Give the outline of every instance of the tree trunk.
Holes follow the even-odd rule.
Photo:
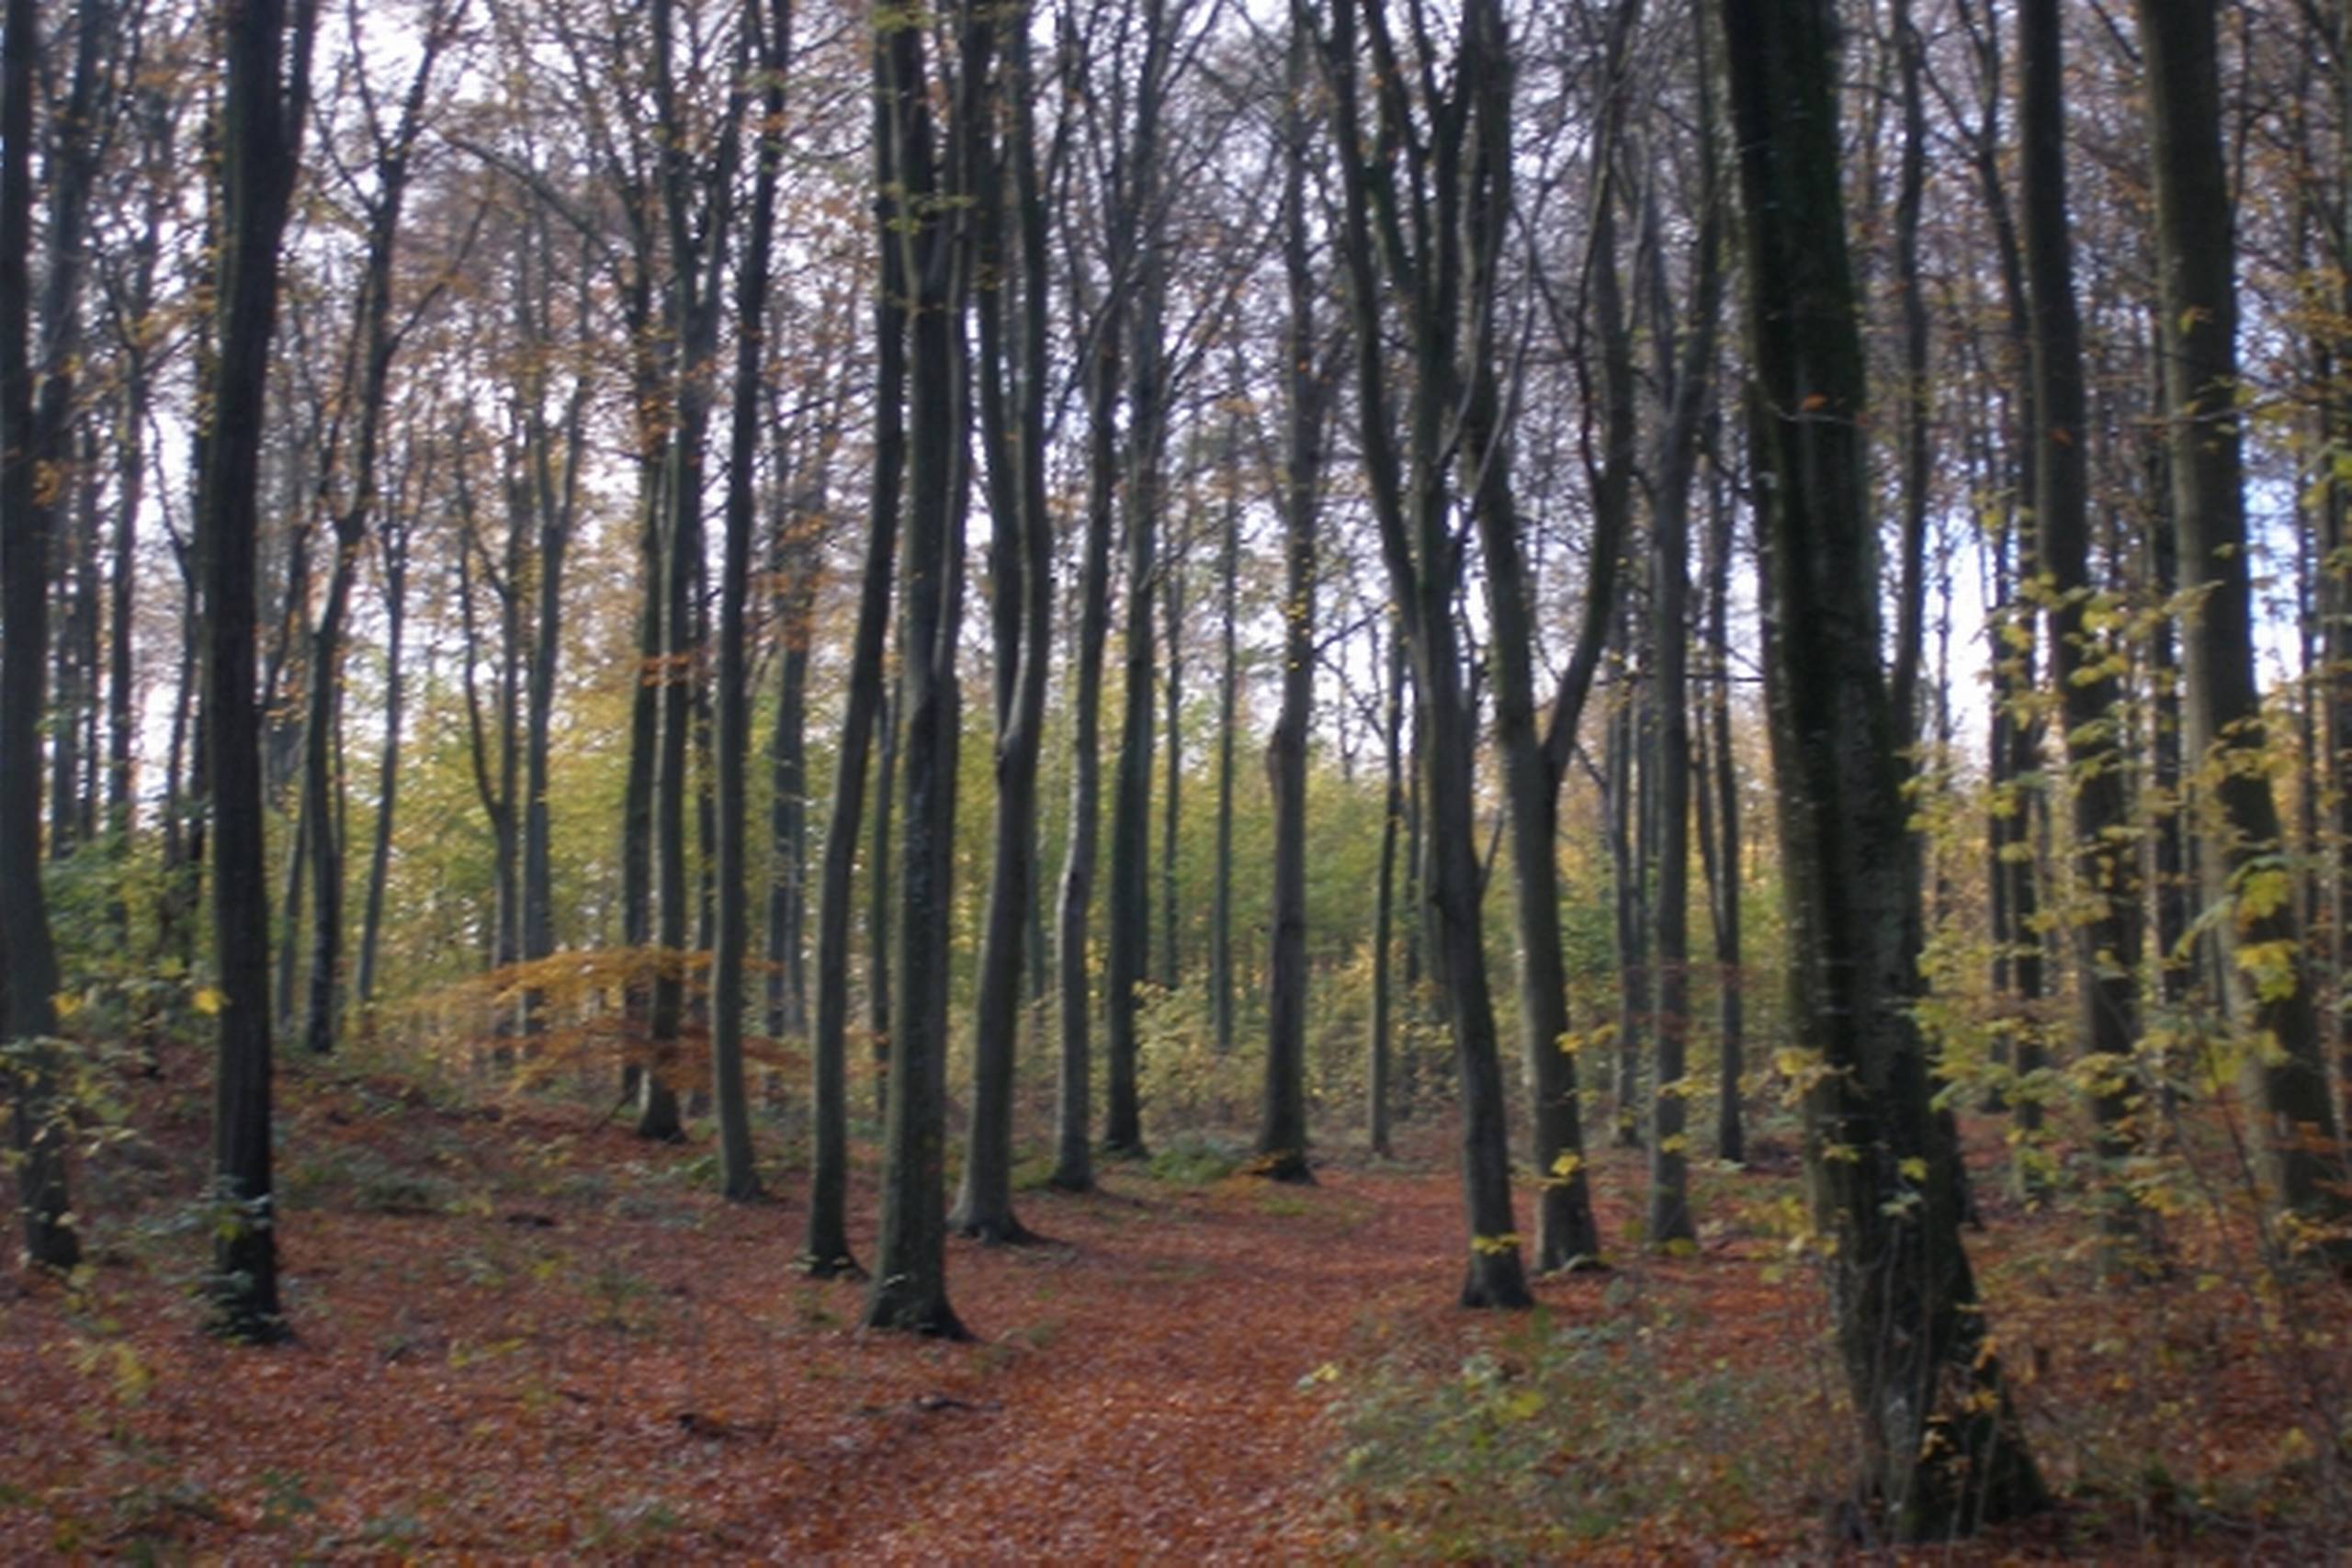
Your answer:
[[[1279,714],[1266,750],[1265,765],[1272,802],[1273,864],[1268,993],[1268,1046],[1255,1169],[1274,1180],[1312,1181],[1306,1153],[1306,1037],[1308,977],[1306,946],[1306,762],[1315,666],[1315,585],[1327,383],[1319,371],[1306,202],[1307,164],[1314,149],[1306,104],[1311,63],[1304,31],[1295,28],[1286,56],[1286,106],[1283,122],[1283,252],[1290,311],[1284,350],[1288,425],[1283,495],[1285,570]]]
[[[752,479],[762,429],[761,380],[764,368],[772,232],[784,150],[781,143],[791,18],[789,0],[776,0],[767,8],[751,0],[741,24],[754,35],[762,92],[754,186],[747,243],[737,285],[736,354],[720,587],[716,724],[716,925],[712,965],[711,1035],[713,1098],[719,1126],[722,1193],[730,1201],[748,1201],[762,1194],[753,1155],[744,1078],[742,1029],[747,999],[743,964],[749,941],[747,771],[750,748],[746,616],[755,505]]]
[[[2283,848],[2279,818],[2262,755],[2264,725],[2255,677],[2241,450],[2233,216],[2221,137],[2219,69],[2214,0],[2142,1],[2137,10],[2146,59],[2174,522],[2183,584],[2202,587],[2199,609],[2183,632],[2188,747],[2226,832],[2215,834],[2203,857],[2208,898],[2233,897],[2235,918],[2223,928],[2236,986],[2259,1046],[2247,1047],[2244,1094],[2256,1113],[2268,1198],[2281,1215],[2328,1231],[2352,1214],[2340,1126],[2326,1079],[2312,976],[2290,893],[2290,874],[2266,863]],[[2321,1247],[2338,1267],[2352,1267],[2352,1245],[2338,1237]]]
[[[906,276],[904,254],[896,238],[899,211],[888,59],[879,36],[873,53],[876,233],[879,262],[873,307],[875,344],[874,435],[866,548],[846,682],[842,728],[820,873],[815,1021],[811,1044],[812,1140],[809,1213],[799,1265],[813,1276],[827,1277],[855,1270],[846,1233],[848,971],[856,853],[865,807],[868,755],[878,717],[884,724],[884,758],[876,792],[877,849],[886,840],[892,740],[884,706],[884,657],[889,620],[905,458]],[[868,943],[876,964],[875,988],[885,942]]]
[[[1090,1030],[1093,997],[1088,933],[1099,837],[1101,755],[1100,708],[1108,619],[1109,560],[1117,482],[1117,409],[1122,357],[1114,297],[1095,326],[1087,366],[1089,487],[1081,547],[1079,619],[1071,693],[1073,734],[1070,818],[1057,912],[1057,963],[1060,1046],[1057,1087],[1057,1156],[1051,1182],[1062,1190],[1083,1191],[1093,1187],[1091,1134],[1091,1068]]]
[[[356,995],[363,1014],[372,1007],[376,995],[379,954],[393,840],[406,690],[403,652],[411,525],[405,517],[388,517],[379,536],[384,583],[386,683],[384,697],[384,725],[377,797],[377,809],[356,975]]]
[[[1368,34],[1383,125],[1415,123],[1414,75],[1402,68],[1379,0],[1338,0],[1324,58],[1344,184],[1340,248],[1349,273],[1364,471],[1394,596],[1403,615],[1422,711],[1419,738],[1428,818],[1427,897],[1439,983],[1446,999],[1461,1083],[1464,1201],[1469,1232],[1463,1305],[1521,1308],[1531,1304],[1511,1205],[1504,1097],[1481,926],[1483,878],[1476,848],[1472,762],[1476,736],[1453,603],[1463,566],[1453,536],[1447,484],[1459,388],[1493,369],[1461,363],[1463,210],[1466,196],[1493,214],[1508,209],[1490,186],[1504,172],[1489,158],[1466,156],[1464,141],[1474,128],[1490,137],[1508,137],[1511,63],[1502,15],[1492,0],[1470,0],[1461,18],[1451,96],[1439,88],[1434,39],[1415,33],[1421,58],[1419,107],[1430,128],[1430,141],[1371,142],[1359,105],[1358,21]],[[1402,296],[1415,371],[1401,455],[1392,423],[1382,311],[1383,261],[1388,281]],[[1410,254],[1373,243],[1374,220],[1391,237],[1407,231],[1408,217],[1421,246]],[[1470,314],[1483,315],[1494,302],[1483,297]]]
[[[2125,1119],[2138,1040],[2143,921],[2134,832],[2121,738],[2123,694],[2092,615],[2096,592],[2090,577],[2086,459],[2088,420],[2067,207],[2061,12],[2055,0],[2026,0],[2020,11],[2022,179],[2025,243],[2033,321],[2034,503],[2048,592],[2052,681],[2060,696],[2071,773],[2078,914],[2069,919],[2075,943],[2077,1034],[2101,1085],[2092,1095],[2109,1229],[2136,1231],[2136,1208],[2117,1183],[2117,1163],[2130,1151]]]
[[[41,726],[47,657],[48,533],[51,510],[40,498],[29,329],[33,99],[40,49],[35,0],[7,0],[0,35],[0,1040],[34,1043],[53,1035],[57,964],[41,877]],[[49,1269],[70,1269],[81,1257],[66,1188],[65,1148],[52,1053],[34,1044],[21,1067],[11,1073],[13,1147],[28,1257]]]
[[[268,985],[269,937],[254,663],[256,515],[270,344],[277,300],[278,246],[299,164],[316,17],[315,0],[296,0],[290,17],[284,0],[248,0],[226,14],[221,35],[227,65],[220,154],[223,194],[215,288],[220,317],[198,522],[208,625],[205,715],[212,817],[214,951],[220,997],[213,1143],[214,1262],[210,1289],[221,1330],[247,1342],[281,1337],[272,1191],[271,1136],[272,1048]]]
[[[959,68],[948,85],[951,117],[946,148],[935,154],[922,19],[910,16],[880,26],[894,157],[909,215],[898,235],[912,292],[906,573],[899,627],[905,711],[905,821],[898,914],[899,960],[876,1263],[864,1316],[865,1325],[959,1338],[967,1335],[947,1300],[944,1263],[944,1125],[951,902],[959,709],[956,650],[962,596],[966,355],[959,324],[970,284],[969,201],[973,194],[972,164],[983,155],[990,23],[967,2],[958,6]]]
[[[1394,917],[1398,840],[1406,812],[1402,738],[1406,660],[1402,627],[1392,626],[1387,660],[1386,696],[1383,725],[1385,775],[1384,811],[1373,939],[1372,993],[1366,1116],[1368,1145],[1374,1155],[1389,1156],[1394,1072]]]
[[[1717,1158],[1736,1165],[1745,1163],[1745,1134],[1741,1091],[1745,1050],[1741,916],[1743,865],[1740,788],[1733,745],[1728,608],[1735,509],[1724,493],[1723,475],[1717,468],[1711,488],[1711,522],[1708,547],[1709,654],[1708,747],[1711,782],[1702,782],[1702,797],[1711,786],[1715,796],[1716,867],[1713,926],[1717,974],[1720,1074],[1715,1144]]]
[[[1234,415],[1226,448],[1227,489],[1224,499],[1218,571],[1220,640],[1215,863],[1209,961],[1213,1039],[1219,1056],[1229,1055],[1235,1043],[1236,987],[1233,967],[1233,841],[1239,671],[1237,599],[1241,522],[1241,489],[1237,470],[1240,457],[1240,421]]]
[[[1725,0],[1723,4],[1746,220],[1753,415],[1769,509],[1770,654],[1795,1030],[1821,1055],[1805,1093],[1807,1152],[1816,1224],[1836,1246],[1829,1266],[1839,1343],[1863,1436],[1866,1486],[1902,1539],[1928,1540],[2039,1507],[2046,1498],[2008,1408],[1959,1235],[1958,1186],[1944,1174],[1959,1156],[1931,1107],[1930,1066],[1913,1017],[1920,935],[1915,886],[1904,862],[1909,829],[1901,726],[1882,671],[1874,541],[1865,479],[1863,360],[1846,246],[1834,100],[1838,58],[1826,0]]]
[[[1050,272],[1047,201],[1035,152],[1031,52],[1024,16],[1015,11],[1007,41],[1004,82],[990,85],[1010,105],[1009,144],[1000,151],[972,145],[966,154],[979,163],[979,271],[990,282],[980,293],[982,424],[997,536],[990,549],[995,655],[994,852],[975,1003],[974,1087],[960,1194],[948,1224],[956,1233],[997,1244],[1034,1239],[1012,1211],[1012,1183],[1015,1050],[1020,1028],[1023,954],[1038,873],[1037,811],[1047,671],[1052,658],[1052,528],[1046,473]],[[1010,162],[1018,255],[1008,254],[1003,223],[1006,163]],[[1007,299],[1015,310],[1008,332]]]

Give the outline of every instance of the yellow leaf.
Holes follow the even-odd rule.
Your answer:
[[[198,987],[191,999],[197,1011],[206,1016],[217,1016],[222,1010],[225,1004],[225,998],[220,990],[211,987]]]
[[[1903,1158],[1898,1164],[1899,1172],[1905,1179],[1916,1183],[1924,1182],[1928,1172],[1926,1159],[1917,1156]]]

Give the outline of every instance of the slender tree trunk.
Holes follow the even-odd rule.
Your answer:
[[[1180,836],[1183,771],[1182,721],[1184,654],[1182,633],[1186,610],[1186,554],[1180,540],[1166,552],[1159,571],[1165,593],[1166,680],[1164,689],[1164,723],[1167,740],[1161,831],[1159,838],[1161,914],[1159,931],[1160,949],[1158,985],[1170,993],[1181,986],[1181,944]]]
[[[718,286],[727,255],[727,222],[742,107],[741,87],[731,96],[714,146],[698,152],[688,145],[685,123],[674,97],[674,0],[654,0],[650,15],[658,110],[662,121],[660,186],[671,261],[663,321],[677,342],[673,423],[666,453],[660,731],[654,784],[655,874],[662,955],[653,987],[649,1053],[636,1131],[642,1139],[676,1140],[684,1135],[677,1097],[670,1079],[685,1012],[689,915],[703,910],[704,887],[689,880],[685,822],[705,642],[703,479],[711,399],[708,374],[718,350]],[[729,1171],[729,1180],[749,1179],[747,1122],[744,1168]]]
[[[2220,825],[2203,857],[2208,897],[2232,897],[2235,918],[2225,930],[2233,973],[2260,1047],[2246,1051],[2245,1099],[2256,1110],[2269,1198],[2280,1213],[2328,1231],[2352,1214],[2340,1124],[2327,1082],[2313,983],[2292,897],[2271,886],[2290,874],[2264,864],[2282,845],[2281,825],[2267,771],[2258,765],[2264,732],[2252,650],[2252,608],[2243,491],[2232,207],[2221,138],[2219,61],[2214,0],[2143,1],[2137,10],[2146,59],[2174,519],[2183,582],[2202,586],[2200,607],[2183,633],[2188,741]],[[2321,1247],[2338,1267],[2352,1267],[2352,1244],[2338,1238]]]
[[[1374,922],[1371,1025],[1366,1113],[1368,1144],[1374,1154],[1389,1156],[1394,1070],[1394,919],[1398,840],[1406,813],[1402,737],[1406,663],[1402,627],[1391,626],[1383,732],[1385,772],[1384,812]]]
[[[208,633],[205,680],[206,763],[210,783],[214,947],[220,998],[214,1116],[213,1198],[218,1204],[211,1292],[222,1331],[250,1342],[281,1337],[271,1157],[272,1039],[268,988],[269,938],[260,763],[261,724],[255,702],[255,556],[260,440],[266,418],[269,348],[277,310],[279,243],[297,173],[316,18],[314,1],[248,0],[225,15],[222,37],[226,62],[220,160],[223,196],[215,287],[220,318],[198,522]]]
[[[769,824],[772,871],[766,908],[767,1031],[773,1036],[805,1034],[808,1028],[806,942],[808,834],[807,697],[813,612],[808,602],[812,563],[807,551],[792,542],[778,542],[771,565],[778,585],[772,598],[772,613],[777,630],[777,710],[768,753],[771,791]],[[782,510],[775,520],[779,533],[806,525]]]
[[[1319,371],[1314,306],[1316,284],[1310,269],[1306,177],[1313,145],[1306,103],[1311,62],[1304,32],[1295,29],[1286,59],[1287,102],[1283,124],[1283,250],[1290,312],[1285,344],[1288,432],[1283,492],[1285,571],[1279,714],[1266,750],[1265,765],[1272,802],[1274,846],[1268,995],[1269,1033],[1256,1170],[1276,1181],[1310,1181],[1306,1076],[1306,761],[1315,670],[1315,586],[1327,386]]]
[[[377,989],[379,954],[389,882],[400,773],[400,755],[405,713],[406,674],[403,661],[410,525],[406,519],[388,517],[379,536],[384,583],[386,684],[384,695],[384,724],[374,829],[356,976],[356,996],[363,1013],[373,1006]]]
[[[1037,813],[1047,672],[1052,655],[1052,529],[1046,464],[1051,260],[1046,195],[1035,153],[1031,55],[1025,16],[1016,10],[1008,38],[1001,96],[1010,107],[1009,141],[1001,151],[971,146],[966,155],[986,163],[980,177],[979,271],[995,280],[979,298],[982,419],[993,515],[1001,531],[990,550],[995,649],[994,852],[975,1004],[974,1089],[961,1190],[948,1224],[959,1234],[999,1244],[1032,1239],[1012,1209],[1012,1182],[1015,1050],[1021,1021],[1023,960],[1038,872]],[[1003,229],[1006,163],[1010,163],[1018,257],[1008,254]]]
[[[2127,1089],[2138,1040],[2143,914],[2121,732],[2123,696],[2097,628],[2089,560],[2087,466],[2088,423],[2067,208],[2062,17],[2056,0],[2025,0],[2020,11],[2022,177],[2025,243],[2033,318],[2035,503],[2043,573],[2047,573],[2052,680],[2059,693],[2071,773],[2079,914],[2070,920],[2076,946],[2077,1036],[2095,1063],[2099,1086],[2090,1098],[2098,1128],[2097,1153],[2107,1168],[2106,1217],[2110,1229],[2135,1230],[2130,1196],[2113,1187],[2116,1163],[2129,1152]]]
[[[824,1278],[855,1269],[846,1233],[848,974],[856,852],[865,808],[868,754],[877,720],[884,726],[884,757],[876,791],[876,848],[886,843],[893,740],[885,705],[884,657],[888,628],[905,461],[906,279],[904,254],[895,239],[899,212],[892,109],[884,40],[877,36],[873,55],[876,243],[879,264],[872,310],[875,340],[874,436],[866,547],[846,684],[842,727],[820,872],[814,1032],[811,1042],[812,1143],[809,1214],[800,1261],[806,1271]],[[871,940],[872,984],[878,994],[884,942]]]
[[[1144,0],[1144,61],[1136,92],[1129,189],[1122,193],[1114,263],[1135,268],[1128,379],[1126,610],[1122,728],[1112,806],[1107,967],[1105,1152],[1131,1158],[1144,1154],[1138,1096],[1136,1017],[1149,961],[1149,804],[1153,743],[1152,688],[1156,669],[1154,595],[1159,585],[1159,533],[1162,523],[1167,367],[1163,320],[1166,292],[1159,122],[1173,43],[1166,0]]]
[[[1239,671],[1237,604],[1241,511],[1238,467],[1240,454],[1239,418],[1236,414],[1226,449],[1227,486],[1223,507],[1218,575],[1220,644],[1215,863],[1209,961],[1213,1036],[1218,1055],[1230,1055],[1235,1040],[1235,978],[1233,969],[1233,842]]]
[[[523,418],[538,534],[533,583],[535,604],[530,637],[524,739],[522,879],[522,953],[526,963],[551,957],[556,948],[553,881],[550,736],[561,649],[564,573],[574,525],[586,432],[584,418],[589,380],[577,376],[565,405],[560,471],[543,409],[544,386],[534,381],[526,394]],[[542,230],[538,261],[539,299],[532,303],[543,323],[552,288],[552,259]],[[577,312],[584,331],[589,313],[586,268],[582,267]],[[526,1027],[537,1028],[537,998],[526,996]],[[544,341],[549,334],[543,324],[536,334]]]
[[[1745,1162],[1745,1134],[1741,1089],[1745,1053],[1745,977],[1742,967],[1741,903],[1743,878],[1741,798],[1733,742],[1728,606],[1735,509],[1724,494],[1721,470],[1713,474],[1708,561],[1709,639],[1708,747],[1712,783],[1702,783],[1702,797],[1711,786],[1716,801],[1715,830],[1719,837],[1713,923],[1717,968],[1720,1076],[1715,1141],[1717,1158],[1737,1165]]]
[[[880,741],[873,821],[868,857],[869,893],[866,909],[867,961],[867,1020],[876,1118],[887,1114],[888,1074],[890,1070],[894,989],[891,973],[895,942],[891,935],[896,896],[893,871],[893,830],[899,796],[899,764],[905,723],[905,693],[902,663],[892,678],[889,694],[877,710]]]
[[[790,50],[791,14],[788,0],[775,0],[767,8],[751,0],[741,24],[753,34],[762,87],[754,189],[736,301],[737,344],[720,587],[716,730],[716,926],[712,966],[711,1031],[713,1100],[719,1123],[722,1194],[731,1201],[749,1201],[762,1193],[753,1155],[744,1077],[742,1027],[748,999],[743,963],[749,941],[747,773],[750,739],[746,614],[756,507],[752,481],[762,427],[761,377],[764,371],[771,245],[781,167],[786,64]]]
[[[1108,620],[1109,560],[1117,481],[1117,409],[1122,361],[1115,298],[1105,304],[1086,366],[1090,481],[1081,547],[1078,636],[1071,694],[1073,723],[1071,808],[1057,913],[1057,961],[1060,1046],[1057,1090],[1057,1155],[1052,1182],[1064,1190],[1085,1191],[1093,1186],[1091,1133],[1091,1065],[1090,1033],[1093,995],[1089,938],[1091,894],[1099,836],[1101,754],[1100,709]]]

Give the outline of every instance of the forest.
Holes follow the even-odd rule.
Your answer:
[[[2352,1532],[2352,0],[0,0],[0,1064],[17,1265],[0,1278],[0,1553],[13,1560],[416,1558],[1374,1561],[2331,1558]]]

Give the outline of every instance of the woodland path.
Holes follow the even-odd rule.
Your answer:
[[[10,1389],[13,1429],[0,1443],[0,1560],[62,1551],[277,1561],[313,1552],[888,1561],[1254,1561],[1318,1555],[1332,1525],[1325,1401],[1299,1380],[1351,1346],[1481,1331],[1452,1305],[1461,1239],[1457,1187],[1432,1127],[1426,1158],[1371,1169],[1335,1160],[1306,1188],[1237,1177],[1194,1185],[1111,1164],[1096,1194],[1021,1193],[1020,1213],[1048,1242],[1006,1249],[952,1243],[950,1292],[975,1341],[944,1345],[859,1331],[860,1285],[805,1280],[789,1268],[804,1216],[796,1177],[778,1201],[735,1208],[710,1195],[707,1150],[653,1150],[575,1108],[433,1105],[411,1086],[357,1077],[289,1082],[280,1179],[293,1344],[256,1353],[203,1337],[190,1276],[201,1249],[182,1201],[202,1166],[202,1073],[194,1062],[156,1087],[141,1152],[92,1172],[92,1195],[119,1214],[82,1295],[14,1277],[0,1281],[0,1385]],[[853,1190],[853,1244],[869,1247],[873,1195]]]
[[[282,1079],[280,1190],[292,1344],[233,1349],[202,1334],[194,1273],[204,1252],[206,1065],[192,1052],[130,1085],[140,1138],[85,1164],[93,1265],[74,1285],[0,1273],[0,1560],[1204,1563],[1521,1555],[1599,1561],[1818,1560],[1851,1449],[1822,1333],[1822,1292],[1786,1239],[1803,1217],[1794,1160],[1784,1148],[1740,1173],[1711,1172],[1698,1247],[1662,1257],[1631,1247],[1639,1153],[1596,1151],[1603,1233],[1626,1243],[1614,1273],[1538,1280],[1541,1318],[1455,1309],[1463,1221],[1445,1130],[1417,1122],[1397,1164],[1332,1150],[1310,1188],[1111,1164],[1096,1194],[1020,1193],[1021,1217],[1051,1241],[1012,1249],[951,1244],[950,1295],[976,1339],[956,1345],[860,1331],[857,1282],[808,1280],[790,1266],[806,1220],[796,1173],[770,1171],[782,1199],[742,1207],[718,1199],[709,1148],[649,1146],[576,1104],[434,1098],[413,1082],[311,1066]],[[2182,1288],[2101,1293],[2089,1287],[2087,1218],[2058,1207],[2024,1214],[2000,1194],[1997,1126],[1971,1140],[1991,1228],[1972,1241],[2040,1457],[2075,1505],[1936,1557],[1968,1562],[2178,1555],[2316,1561],[2298,1547],[2341,1542],[2341,1521],[2281,1537],[2271,1520],[2315,1506],[2305,1405],[2352,1374],[2341,1337],[2285,1355],[2246,1273],[2235,1223],[2177,1221]],[[1331,1414],[1386,1390],[1385,1441],[1409,1467],[1339,1482],[1337,1453],[1365,1439]],[[2153,1514],[2121,1483],[2158,1469],[2198,1501]],[[874,1193],[853,1185],[853,1245],[869,1250]],[[2332,1287],[2312,1284],[2311,1314],[2341,1312]]]

